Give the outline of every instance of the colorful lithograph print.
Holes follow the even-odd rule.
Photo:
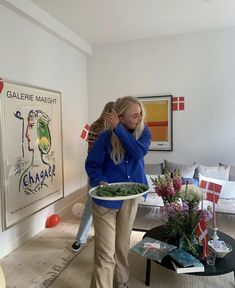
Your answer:
[[[146,124],[149,128],[151,133],[151,143],[150,150],[167,151],[173,151],[173,138],[172,133],[173,129],[172,112],[172,98],[171,94],[166,96],[157,96],[143,97],[139,97],[144,107],[145,111],[145,120]]]
[[[62,147],[61,138],[61,96],[59,92],[42,89],[4,80],[0,80],[1,123],[1,184],[3,229],[6,229],[26,217],[31,215],[63,197]]]

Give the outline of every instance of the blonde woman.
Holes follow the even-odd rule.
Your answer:
[[[150,144],[150,134],[149,129],[143,123],[144,111],[140,101],[136,98],[128,96],[116,100],[113,111],[107,114],[107,120],[112,128],[102,133],[98,138],[87,158],[85,166],[89,177],[91,186],[103,185],[115,182],[130,182],[147,183],[144,171],[144,162],[143,157],[147,154]],[[138,205],[137,199],[112,201],[93,199],[92,207],[93,219],[95,231],[95,244],[94,269],[90,288],[121,288],[128,287],[129,270],[128,267],[128,255],[130,240],[130,236]]]

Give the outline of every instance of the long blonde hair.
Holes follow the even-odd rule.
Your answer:
[[[141,114],[141,120],[134,131],[133,132],[133,136],[138,140],[142,134],[142,133],[144,129],[144,118],[145,114],[144,109],[142,104],[137,98],[130,96],[125,96],[127,97],[118,98],[115,103],[114,108],[114,109],[118,115],[119,116],[123,116],[133,102],[139,105],[141,109],[140,116]],[[117,164],[119,164],[124,158],[125,151],[122,144],[119,139],[115,134],[116,133],[112,132],[111,141],[112,148],[111,155],[111,159]]]

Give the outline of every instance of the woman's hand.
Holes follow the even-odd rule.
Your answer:
[[[111,112],[106,114],[106,119],[111,126],[111,128],[115,129],[118,125],[120,122],[118,115],[114,109],[113,108]]]
[[[102,180],[99,184],[100,186],[104,186],[108,185],[108,182],[104,182]]]

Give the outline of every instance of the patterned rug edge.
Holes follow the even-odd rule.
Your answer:
[[[45,273],[41,279],[39,285],[38,283],[37,288],[48,288],[56,279],[66,268],[81,252],[84,248],[86,248],[93,239],[94,237],[90,235],[87,241],[87,244],[82,247],[80,251],[76,253],[71,251],[72,252],[68,255],[60,258],[59,262],[51,267],[50,269],[51,271]]]

